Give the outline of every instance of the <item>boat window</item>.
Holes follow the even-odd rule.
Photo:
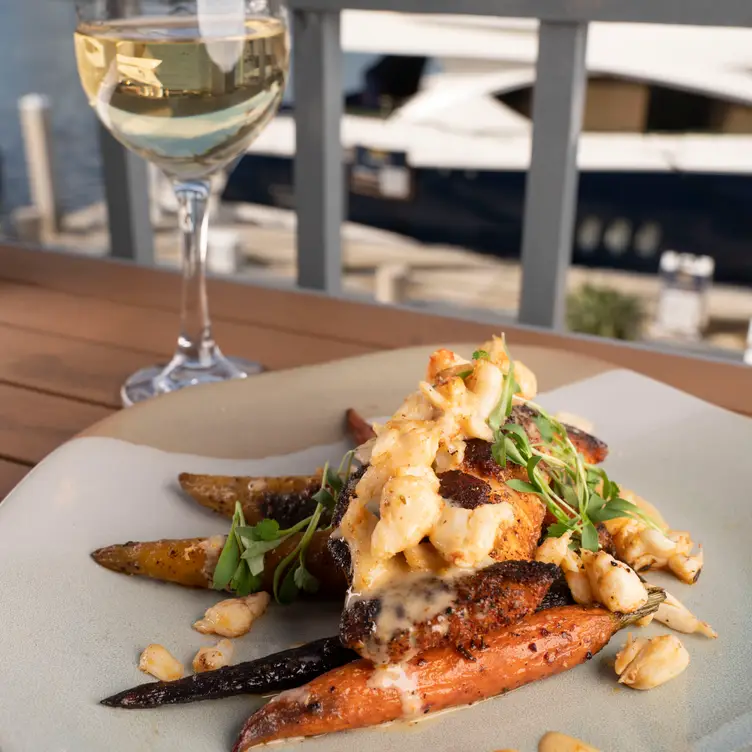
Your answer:
[[[642,223],[635,233],[633,241],[633,246],[637,254],[642,257],[647,258],[655,255],[659,249],[661,241],[661,226],[654,221]]]
[[[646,120],[646,130],[663,132],[706,131],[712,130],[716,101],[703,95],[661,86],[654,85],[649,87],[650,94]]]
[[[752,107],[689,91],[606,75],[593,75],[588,78],[583,124],[583,132],[610,132],[633,133],[664,132],[752,133]],[[518,89],[497,93],[496,100],[529,119],[532,112],[532,85],[527,85]]]
[[[626,251],[630,244],[632,229],[631,223],[627,219],[619,218],[612,221],[608,226],[604,234],[604,244],[609,252],[615,255],[621,255]]]
[[[576,244],[583,252],[592,252],[597,248],[601,241],[602,225],[603,224],[599,218],[594,216],[587,216],[581,222],[578,229],[576,239]]]
[[[532,114],[532,86],[526,86],[521,88],[512,90],[495,95],[495,99],[525,117],[531,118]]]
[[[353,91],[346,88],[345,104],[348,112],[358,111],[362,114],[379,114],[387,116],[416,94],[427,63],[427,58],[423,56],[385,55],[371,62],[361,69],[359,79]]]

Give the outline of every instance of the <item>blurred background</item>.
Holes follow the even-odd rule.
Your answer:
[[[595,23],[590,25],[587,56],[588,77],[579,158],[578,203],[568,278],[567,326],[574,331],[627,340],[651,340],[740,360],[746,351],[752,304],[752,30]],[[346,292],[382,302],[515,318],[520,295],[520,252],[526,171],[530,160],[532,99],[537,49],[536,21],[344,11],[342,21],[346,223],[343,227],[343,285]],[[80,87],[73,51],[74,0],[0,0],[0,236],[102,257],[111,250],[101,145],[107,143]],[[216,180],[209,263],[212,272],[272,284],[295,284],[296,252],[293,183],[295,81],[290,79],[281,112],[246,154]],[[174,197],[165,180],[150,167],[145,181],[156,264],[178,267]]]

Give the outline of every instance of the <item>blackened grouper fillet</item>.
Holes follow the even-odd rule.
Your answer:
[[[431,648],[447,645],[469,652],[483,645],[483,635],[518,621],[538,608],[560,570],[557,566],[531,561],[505,561],[449,579],[430,574],[415,574],[374,594],[370,598],[351,601],[344,609],[340,624],[340,637],[343,644],[376,663],[392,663],[406,660]]]
[[[567,424],[563,424],[569,438],[573,445],[589,464],[598,464],[604,461],[608,454],[608,446],[601,440],[585,431]],[[539,414],[536,409],[524,404],[513,406],[509,421],[519,425],[523,428],[532,442],[540,441],[540,432],[535,422]]]

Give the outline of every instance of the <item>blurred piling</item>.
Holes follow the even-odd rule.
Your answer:
[[[46,239],[58,232],[60,228],[60,218],[58,196],[56,188],[50,101],[45,95],[31,93],[20,98],[18,104],[31,201],[31,207],[23,207],[13,217],[20,237],[31,242]]]

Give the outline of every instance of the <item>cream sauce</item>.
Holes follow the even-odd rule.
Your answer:
[[[300,687],[294,688],[282,692],[273,697],[269,702],[269,704],[285,701],[302,705],[307,705],[311,696],[309,690],[304,686]]]
[[[404,664],[391,664],[377,667],[368,681],[368,687],[385,690],[394,689],[398,692],[402,707],[403,718],[411,718],[419,716],[422,711],[422,701],[419,694],[416,676],[408,675]]]
[[[452,581],[463,571],[452,570],[440,578],[434,575],[419,573],[410,573],[402,581],[368,596],[379,600],[380,608],[376,617],[374,630],[364,646],[363,654],[377,665],[389,662],[388,647],[391,640],[403,631],[411,633],[416,626],[438,617],[438,622],[432,626],[432,631],[447,634],[449,626],[442,616],[454,605],[456,598],[456,591]],[[348,606],[358,599],[363,595],[350,595],[348,599]],[[411,651],[405,656],[405,660],[415,654]]]

